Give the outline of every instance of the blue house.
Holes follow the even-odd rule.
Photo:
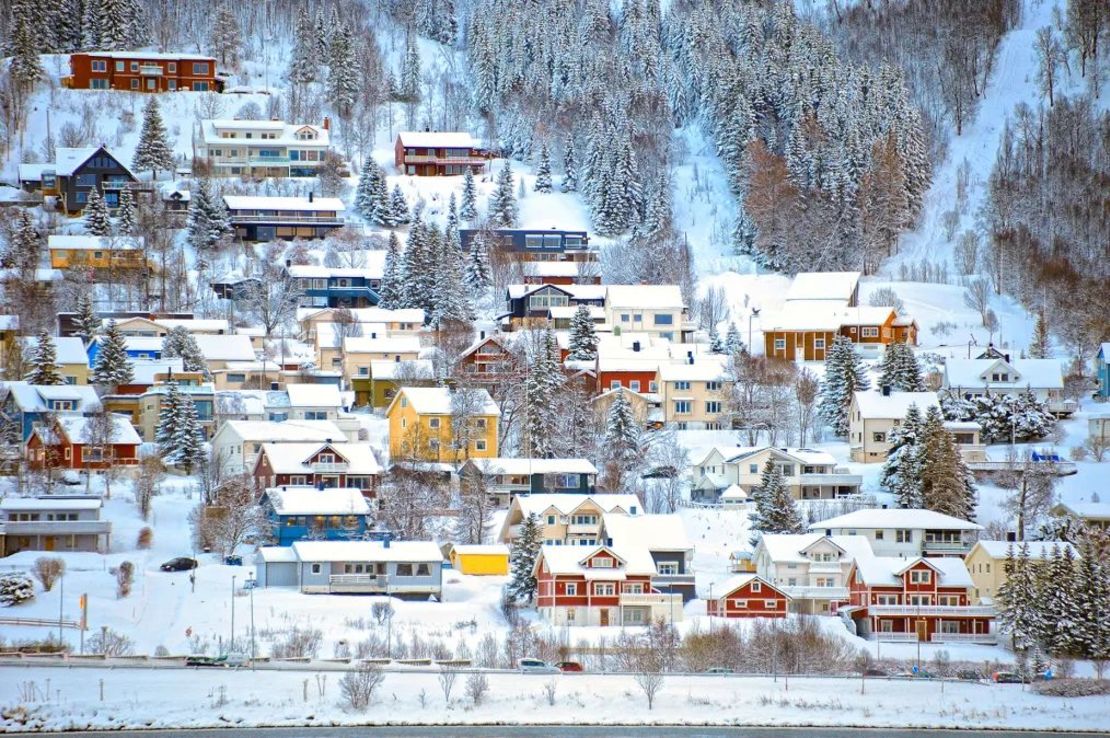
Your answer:
[[[579,458],[495,458],[471,459],[464,463],[459,472],[460,480],[474,474],[484,479],[491,504],[501,507],[507,507],[513,496],[550,493],[585,494],[595,494],[598,469],[589,460]]]
[[[352,488],[319,488],[300,486],[286,486],[267,489],[262,498],[261,504],[271,522],[273,543],[278,546],[288,546],[299,540],[362,540],[371,538],[371,508],[361,490]]]
[[[331,267],[308,265],[295,265],[287,264],[286,269],[288,276],[295,280],[301,292],[299,307],[334,308],[338,307],[361,308],[376,306],[380,300],[381,275],[367,268]]]
[[[102,406],[95,389],[87,385],[32,385],[25,381],[0,382],[0,426],[19,428],[23,444],[29,439],[36,424],[43,420],[46,415],[90,415],[100,411]]]
[[[129,358],[136,359],[156,360],[161,359],[163,338],[154,336],[124,336],[126,353]],[[100,336],[94,339],[87,348],[89,367],[94,366],[104,337]]]
[[[1103,343],[1100,348],[1097,358],[1097,373],[1099,384],[1098,393],[1100,397],[1106,398],[1110,398],[1110,343]]]

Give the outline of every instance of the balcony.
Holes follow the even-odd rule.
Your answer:
[[[333,593],[357,593],[386,592],[389,581],[388,576],[382,575],[354,574],[329,575],[328,590]]]
[[[256,224],[288,224],[292,225],[311,224],[330,224],[338,226],[344,225],[345,221],[342,217],[332,216],[303,215],[287,213],[285,214],[266,215],[248,214],[230,214],[230,221],[233,225]]]
[[[930,638],[931,642],[938,643],[969,643],[993,645],[997,644],[997,635],[992,633],[978,633],[974,634],[962,633],[933,633]]]
[[[969,541],[933,541],[926,539],[923,544],[924,551],[937,552],[964,553],[968,553],[974,544]]]
[[[683,602],[681,594],[648,593],[621,593],[619,597],[619,605],[630,607],[657,607],[674,608],[676,612],[682,612]]]
[[[801,474],[798,478],[798,484],[804,486],[850,486],[858,488],[862,485],[862,475],[839,473],[821,473]]]
[[[995,617],[996,611],[992,606],[933,606],[901,605],[868,605],[869,614],[875,616],[920,616],[943,617]]]
[[[404,164],[422,164],[422,163],[466,165],[484,165],[488,160],[484,157],[472,155],[463,156],[413,155],[406,154],[404,158]]]
[[[567,526],[567,535],[597,535],[600,531],[600,525],[598,522],[593,524],[571,524]]]
[[[849,596],[848,587],[828,587],[806,586],[784,586],[779,588],[793,599],[836,600],[847,600]]]
[[[79,520],[77,521],[0,521],[0,531],[10,536],[25,535],[44,535],[48,536],[69,535],[106,535],[111,533],[111,521],[91,520]]]
[[[916,642],[920,639],[917,634],[913,632],[877,632],[872,634],[874,640],[885,642]]]
[[[258,157],[252,156],[247,159],[247,163],[252,166],[287,166],[292,162],[289,156],[274,156]]]
[[[147,77],[159,77],[163,75],[163,68],[158,65],[140,65],[139,70],[140,76]]]
[[[690,586],[695,586],[695,575],[690,572],[685,574],[657,574],[653,575],[652,580],[653,585],[659,587]]]
[[[346,462],[337,462],[335,463],[314,463],[309,466],[314,473],[346,473],[349,469],[349,464]]]

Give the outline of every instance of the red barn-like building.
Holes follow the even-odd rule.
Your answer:
[[[785,593],[757,575],[746,573],[731,578],[721,585],[719,598],[707,600],[707,615],[732,618],[768,617],[773,618],[781,618],[786,616],[790,599]]]
[[[97,431],[94,419],[86,416],[60,416],[50,428],[38,427],[32,433],[26,444],[26,453],[31,469],[103,469],[116,466],[132,466],[138,464],[138,450],[141,440],[131,423],[126,417],[110,413],[106,416],[112,424],[111,432],[102,434]],[[98,442],[98,435],[107,442]]]

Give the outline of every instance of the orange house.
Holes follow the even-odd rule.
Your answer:
[[[857,344],[881,346],[895,342],[902,342],[916,345],[918,328],[912,317],[900,316],[892,307],[848,306],[839,305],[832,307],[825,301],[788,301],[782,311],[766,318],[763,327],[766,356],[788,360],[824,361],[838,334]]]
[[[215,58],[203,55],[130,51],[91,51],[71,54],[70,59],[71,75],[63,79],[63,85],[71,89],[122,90],[141,92],[160,92],[185,90],[223,92],[223,77],[217,77]]]

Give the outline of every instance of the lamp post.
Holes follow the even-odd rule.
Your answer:
[[[228,652],[228,654],[234,653],[235,612],[235,602],[234,598],[235,594],[235,588],[236,576],[232,575],[231,600],[231,628]]]
[[[753,352],[754,348],[752,344],[753,339],[752,324],[752,319],[760,314],[760,308],[752,307],[749,316],[749,336],[748,349],[749,353]]]
[[[255,628],[253,595],[257,582],[252,572],[248,582],[250,593],[250,600],[251,656],[251,663],[252,671],[255,667],[254,662],[256,654]]]

